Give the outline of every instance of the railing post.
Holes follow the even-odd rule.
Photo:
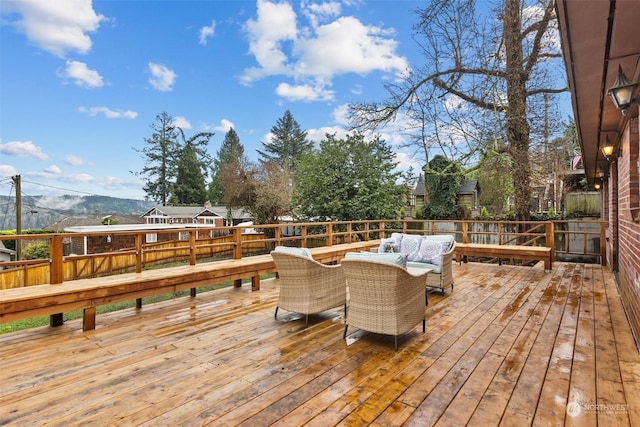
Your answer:
[[[54,234],[51,239],[50,256],[50,284],[60,284],[64,281],[63,258],[63,237],[59,234]]]
[[[238,227],[234,227],[234,243],[233,258],[236,259],[241,259],[242,257],[242,244],[241,229]]]
[[[307,247],[307,228],[306,224],[301,226],[301,247]]]
[[[551,259],[555,261],[555,255],[554,251],[555,245],[555,229],[554,224],[552,221],[548,221],[545,226],[545,239],[546,247],[552,248],[551,249]]]
[[[601,263],[602,267],[607,265],[606,249],[606,224],[603,220],[600,223],[600,253]]]
[[[63,283],[64,276],[63,263],[63,241],[62,236],[58,234],[54,234],[51,239],[50,254],[50,284],[59,284]],[[61,326],[63,323],[63,312],[50,314],[50,326],[52,327]]]
[[[327,238],[326,236],[327,246],[332,246],[333,244],[333,230],[332,223],[327,223],[326,228],[326,232]],[[306,248],[306,243],[305,246]]]
[[[190,261],[190,265],[196,265],[196,242],[197,230],[190,230],[189,233],[189,247]]]
[[[141,273],[142,271],[143,258],[142,247],[142,233],[137,233],[135,236],[135,248],[136,254],[135,252],[136,262],[136,273]]]
[[[352,224],[350,221],[347,225],[347,239],[346,243],[352,243],[352,228],[353,230]]]
[[[465,220],[462,224],[462,242],[460,243],[469,243],[468,233],[469,223],[466,221]]]

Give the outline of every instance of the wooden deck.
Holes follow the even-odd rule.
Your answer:
[[[597,265],[558,263],[546,274],[541,264],[533,268],[470,263],[454,266],[455,287],[452,294],[430,294],[425,335],[419,327],[399,340],[399,351],[393,351],[393,338],[354,331],[343,341],[343,312],[338,309],[310,317],[307,329],[302,316],[281,311],[277,322],[273,316],[278,294],[277,280],[262,281],[261,291],[251,292],[250,285],[222,290],[98,316],[96,330],[83,332],[77,320],[53,329],[48,327],[0,335],[0,425],[103,426],[107,425],[192,426],[206,425],[287,426],[375,425],[456,426],[533,425],[640,426],[640,360],[611,273]]]

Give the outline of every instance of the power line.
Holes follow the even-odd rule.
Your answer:
[[[31,184],[40,186],[59,190],[72,192],[80,194],[99,196],[101,195],[95,193],[85,192],[65,188],[42,184],[26,180],[23,179],[22,182],[30,183]],[[106,197],[108,196],[103,196]]]

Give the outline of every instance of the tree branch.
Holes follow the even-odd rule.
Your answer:
[[[534,31],[536,32],[532,49],[530,54],[526,60],[525,70],[526,79],[528,80],[534,66],[539,62],[542,48],[542,38],[544,34],[549,26],[549,23],[553,15],[554,8],[553,6],[554,2],[550,0],[544,10],[544,14],[541,20],[537,22],[524,32],[524,36],[530,31]]]

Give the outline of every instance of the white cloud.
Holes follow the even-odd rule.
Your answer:
[[[226,119],[222,119],[219,126],[214,127],[214,130],[227,133],[232,127],[233,129],[234,125],[231,121],[230,121]]]
[[[280,83],[276,89],[276,94],[289,100],[296,101],[308,101],[331,100],[334,98],[335,91],[326,90],[320,85],[316,86],[306,85],[291,85],[287,83]]]
[[[67,0],[63,1],[41,0],[33,0],[29,1],[3,1],[3,12],[19,14],[20,18],[10,23],[23,33],[32,44],[59,57],[64,57],[68,51],[84,54],[90,51],[93,43],[87,33],[94,32],[99,28],[100,22],[106,18],[102,15],[97,14],[93,9],[91,0]]]
[[[89,69],[86,64],[78,61],[66,61],[66,67],[64,71],[58,73],[59,77],[72,79],[77,86],[91,88],[102,87],[104,84],[102,78],[97,71]]]
[[[59,167],[55,165],[52,165],[44,169],[45,173],[48,175],[61,175],[62,171]]]
[[[199,43],[202,45],[206,45],[208,39],[214,36],[215,32],[216,23],[214,19],[211,24],[210,26],[205,26],[200,29],[199,36]]]
[[[151,75],[149,79],[149,83],[156,89],[160,91],[171,91],[173,88],[177,74],[173,71],[169,69],[164,65],[151,62],[147,65],[149,65],[149,71]]]
[[[408,170],[412,167],[414,171],[421,171],[422,166],[421,162],[417,160],[414,156],[409,155],[408,153],[402,152],[395,152],[395,159],[398,163],[395,169],[404,170]]]
[[[319,22],[328,20],[331,18],[339,15],[341,11],[341,6],[340,2],[330,1],[329,2],[319,3],[312,3],[308,4],[302,3],[301,8],[302,6],[303,13],[307,18],[309,20],[312,27],[317,27]]]
[[[291,100],[324,101],[333,99],[333,92],[323,89],[332,85],[331,80],[337,75],[350,73],[365,74],[375,71],[380,71],[397,74],[403,73],[409,66],[406,58],[395,54],[399,43],[394,39],[395,31],[381,26],[366,25],[354,17],[344,16],[333,19],[341,13],[341,4],[334,1],[322,3],[301,2],[302,15],[307,19],[308,25],[304,26],[289,3],[273,3],[267,0],[258,0],[257,17],[247,21],[244,28],[249,40],[249,50],[257,62],[257,66],[245,69],[241,77],[241,83],[246,84],[268,76],[283,76],[292,78],[295,82],[281,82],[276,90],[279,95]]]
[[[362,85],[356,84],[351,89],[351,93],[356,95],[360,95],[364,93],[364,90]]]
[[[93,165],[93,163],[85,160],[81,158],[74,155],[66,155],[64,158],[65,163],[66,163],[73,166]]]
[[[394,53],[397,47],[397,42],[391,38],[394,32],[374,26],[366,26],[357,19],[352,17],[341,17],[331,23],[318,27],[314,37],[298,41],[296,48],[300,57],[296,65],[296,74],[305,75],[317,75],[331,77],[337,74],[348,73],[355,73],[364,74],[376,70],[380,70],[388,72],[400,72],[408,67],[406,58],[398,56]]]
[[[297,36],[296,15],[289,3],[274,3],[264,0],[257,0],[257,20],[248,20],[244,26],[250,40],[249,49],[260,66],[246,70],[242,78],[243,82],[247,83],[265,76],[277,74],[287,74],[287,57],[282,49],[282,42],[294,40]]]
[[[192,126],[190,122],[184,117],[180,116],[176,117],[175,117],[172,124],[175,126],[180,128],[184,130],[185,129],[190,129]]]
[[[49,156],[43,152],[41,148],[37,146],[31,141],[12,141],[5,144],[0,144],[0,153],[18,157],[32,157],[41,160],[46,160]]]
[[[318,146],[320,142],[325,139],[327,134],[335,134],[336,138],[341,139],[346,138],[348,131],[344,128],[340,126],[330,126],[316,129],[311,129],[307,130],[307,140],[314,142],[315,145]]]
[[[335,122],[340,125],[344,126],[348,126],[350,124],[349,115],[349,104],[343,104],[338,106],[333,110],[332,114]]]
[[[108,119],[134,119],[138,116],[137,112],[129,110],[113,110],[106,107],[78,107],[78,112],[85,113],[91,116],[97,116],[98,114],[102,114]]]
[[[17,173],[17,169],[14,167],[10,165],[0,165],[0,177],[6,177],[15,176]]]

